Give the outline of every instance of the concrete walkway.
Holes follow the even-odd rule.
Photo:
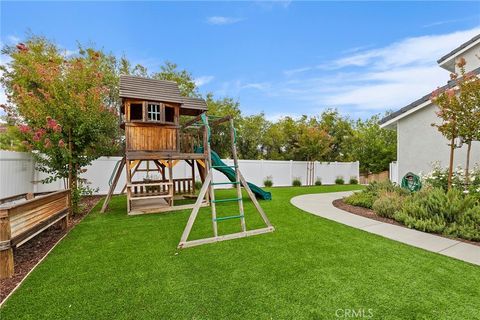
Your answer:
[[[473,264],[480,265],[480,247],[470,244],[407,228],[378,221],[353,214],[337,208],[333,206],[332,201],[339,199],[352,194],[352,192],[338,192],[336,193],[328,193],[303,195],[292,198],[290,202],[295,206],[310,213],[359,229],[410,245],[468,262]]]

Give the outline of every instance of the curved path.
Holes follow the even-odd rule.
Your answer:
[[[349,195],[353,192],[337,192],[335,193],[327,193],[303,195],[292,198],[290,201],[293,205],[312,214],[372,233],[397,241],[410,245],[468,262],[473,264],[480,265],[480,246],[470,244],[456,240],[450,239],[400,226],[382,222],[353,214],[337,208],[333,206],[332,201]]]

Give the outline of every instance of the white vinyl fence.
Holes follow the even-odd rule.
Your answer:
[[[398,169],[398,165],[397,161],[394,161],[390,163],[389,168],[389,178],[391,182],[399,184]]]
[[[0,151],[0,198],[21,193],[51,191],[64,188],[64,181],[58,181],[48,184],[41,184],[41,180],[48,176],[34,169],[34,162],[28,153],[4,151]],[[307,162],[301,161],[246,160],[239,160],[239,167],[246,180],[262,187],[264,181],[267,177],[271,178],[274,186],[291,186],[293,179],[299,178],[304,186],[307,182]],[[120,161],[122,157],[101,157],[93,162],[81,176],[89,182],[89,187],[96,190],[98,194],[106,194],[109,189],[109,181],[116,164]],[[359,179],[359,162],[314,162],[314,180],[320,179],[323,184],[334,184],[337,177],[342,177],[347,184],[351,177]],[[191,167],[181,160],[173,169],[175,178],[184,178],[191,177]],[[218,171],[214,171],[214,182],[228,181],[226,177]],[[124,171],[117,186],[116,193],[120,193],[125,183],[125,174]],[[140,180],[148,173],[144,172],[137,172],[134,180]],[[226,164],[233,165],[233,160],[223,160]],[[150,175],[157,176],[158,172],[154,171]],[[147,164],[143,163],[142,168],[146,168]],[[197,181],[200,181],[197,170]],[[155,169],[153,164],[149,168]]]

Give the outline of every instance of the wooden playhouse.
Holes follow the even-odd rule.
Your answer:
[[[187,209],[193,209],[179,246],[184,247],[274,231],[273,227],[264,213],[255,196],[264,199],[271,199],[271,194],[246,181],[239,171],[235,142],[236,132],[233,125],[233,119],[229,116],[218,118],[208,117],[206,102],[202,99],[182,96],[176,82],[122,75],[120,81],[121,114],[120,127],[125,130],[125,155],[115,168],[109,191],[101,211],[105,212],[124,168],[126,172],[126,183],[124,188],[127,196],[127,211],[129,215]],[[231,154],[235,165],[226,165],[210,147],[212,129],[221,124],[226,124],[230,127],[231,145]],[[191,241],[187,239],[200,208],[204,206],[211,206],[214,237]],[[251,230],[246,228],[243,206],[242,186],[265,222],[266,228]],[[218,235],[217,222],[231,219],[240,219],[242,232],[226,235]],[[237,190],[237,198],[215,200],[214,185],[233,184]],[[231,216],[217,216],[215,203],[234,201],[238,203],[239,213]],[[189,177],[176,178],[173,169],[181,161],[185,161],[190,168],[191,173]],[[225,182],[213,182],[213,168],[221,172],[230,180]],[[182,197],[196,197],[195,203],[176,205],[176,201]],[[202,181],[202,187],[197,196],[195,188],[196,169]],[[159,173],[156,178],[144,178],[143,171]]]

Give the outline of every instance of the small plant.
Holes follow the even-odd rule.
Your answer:
[[[356,177],[351,177],[349,181],[349,184],[355,185],[358,184],[358,181]]]
[[[372,193],[362,192],[358,192],[344,199],[344,202],[348,204],[353,206],[357,206],[366,208],[371,209],[376,199],[376,198]]]
[[[198,181],[195,181],[195,190],[199,191],[200,190],[202,186],[202,182]]]
[[[322,184],[322,182],[320,178],[317,178],[315,182],[316,187],[317,186],[321,186]]]
[[[293,179],[292,184],[293,186],[298,187],[302,185],[301,179],[298,177],[297,177]]]
[[[336,178],[335,183],[335,184],[339,185],[343,185],[345,182],[343,178],[343,177],[340,176]]]
[[[372,209],[380,216],[389,218],[393,218],[395,214],[401,210],[403,206],[404,197],[395,192],[383,192],[380,196],[373,204]]]
[[[263,182],[264,186],[267,187],[272,187],[273,185],[273,181],[272,176],[267,176]]]

